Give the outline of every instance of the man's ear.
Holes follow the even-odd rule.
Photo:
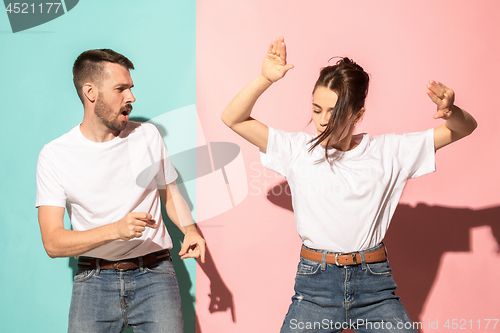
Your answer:
[[[96,101],[98,93],[97,89],[98,89],[94,84],[90,83],[85,83],[82,88],[84,98],[91,103],[93,103]]]

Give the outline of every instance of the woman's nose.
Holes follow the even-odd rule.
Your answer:
[[[328,123],[330,118],[330,113],[328,112],[324,112],[321,118],[321,120],[320,125],[323,126],[327,126]]]

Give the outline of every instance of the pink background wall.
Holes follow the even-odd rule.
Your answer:
[[[209,260],[197,274],[197,312],[199,332],[275,332],[279,330],[290,301],[300,246],[288,200],[276,187],[269,197],[268,192],[285,180],[260,166],[258,150],[226,128],[220,120],[221,112],[233,97],[260,72],[261,63],[270,42],[277,36],[285,35],[290,63],[296,65],[283,80],[271,87],[256,105],[254,116],[268,125],[289,131],[309,131],[311,91],[320,69],[333,56],[350,56],[371,74],[371,85],[367,103],[367,113],[359,130],[373,134],[419,131],[442,124],[432,118],[435,109],[424,90],[429,79],[440,80],[456,91],[456,104],[469,111],[476,117],[479,127],[473,135],[437,153],[437,173],[409,181],[386,240],[399,293],[414,322],[423,322],[422,332],[436,332],[436,323],[442,331],[447,320],[474,329],[484,329],[488,319],[499,317],[500,275],[498,244],[500,237],[500,172],[499,136],[494,134],[500,126],[500,113],[497,106],[498,80],[500,73],[500,2],[493,0],[474,1],[454,0],[421,0],[417,1],[379,0],[340,1],[336,0],[295,1],[271,0],[198,0],[197,27],[197,109],[206,140],[234,142],[241,147],[247,176],[248,194],[244,201],[228,211],[199,223],[210,250]],[[197,201],[217,200],[216,195],[200,187]]]

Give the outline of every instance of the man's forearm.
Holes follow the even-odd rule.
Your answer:
[[[131,212],[117,222],[110,223],[106,225],[83,231],[65,230],[63,220],[64,208],[44,206],[39,208],[39,220],[43,242],[47,253],[51,258],[62,257],[76,256],[118,239],[127,240],[141,237],[146,228],[157,228],[158,224],[152,218],[151,214],[144,212]]]
[[[167,214],[172,222],[185,234],[193,228],[196,229],[189,207],[184,199],[181,194],[175,194],[166,202],[165,207]]]
[[[119,239],[114,226],[112,224],[85,231],[81,231],[67,230],[63,228],[57,228],[44,237],[42,236],[44,246],[47,253],[51,258],[77,256],[117,239]]]

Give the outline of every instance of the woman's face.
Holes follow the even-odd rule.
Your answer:
[[[321,135],[325,129],[326,129],[336,103],[337,103],[338,97],[337,93],[326,87],[322,86],[318,86],[313,93],[312,112],[312,119],[316,128],[317,136]],[[343,150],[350,146],[351,137],[353,133],[356,122],[360,120],[364,111],[364,109],[359,113],[356,116],[350,115],[345,116],[341,121],[340,128],[342,131],[338,137],[338,142],[331,147]],[[326,144],[326,140],[320,144],[324,145]]]
[[[334,91],[326,87],[322,86],[317,86],[313,94],[312,109],[312,119],[316,128],[317,133],[318,137],[326,128],[333,110],[337,102],[338,96]]]

